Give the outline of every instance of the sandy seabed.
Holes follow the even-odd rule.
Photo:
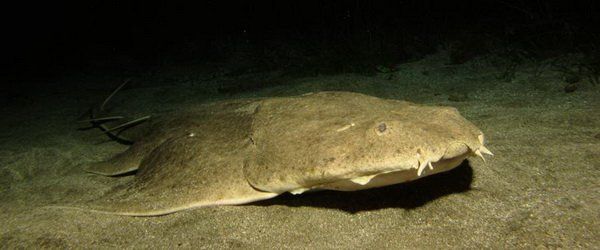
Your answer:
[[[454,106],[486,134],[489,149],[496,155],[484,162],[479,159],[470,159],[454,170],[408,183],[376,189],[353,192],[318,192],[299,195],[284,195],[273,199],[240,206],[207,207],[156,217],[130,217],[44,207],[98,198],[113,187],[131,180],[132,176],[113,178],[94,175],[81,171],[86,164],[102,160],[124,150],[125,146],[106,140],[98,130],[78,131],[78,117],[120,83],[102,78],[85,78],[86,84],[76,85],[77,76],[61,82],[49,82],[43,94],[31,89],[4,98],[0,111],[3,117],[0,127],[0,247],[5,248],[27,247],[66,248],[355,248],[580,248],[600,248],[600,87],[583,82],[574,93],[564,93],[560,75],[553,71],[532,74],[526,65],[518,69],[512,82],[499,80],[495,68],[473,65],[447,66],[435,55],[417,62],[398,66],[395,72],[371,76],[348,74],[285,79],[285,83],[254,91],[225,95],[215,95],[214,86],[223,83],[217,78],[207,82],[179,81],[166,84],[149,82],[134,84],[120,92],[111,104],[115,112],[137,115],[176,111],[178,107],[226,98],[291,95],[320,90],[340,90],[360,92],[380,97],[401,99],[424,104]],[[241,78],[229,77],[228,84]],[[274,78],[266,74],[253,77]]]

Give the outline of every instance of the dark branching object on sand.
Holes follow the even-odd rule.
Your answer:
[[[122,132],[141,123],[146,121],[152,117],[150,115],[141,117],[128,121],[122,123],[111,127],[104,125],[108,122],[112,122],[122,120],[126,118],[122,116],[103,116],[106,112],[106,108],[105,108],[107,104],[117,92],[121,90],[121,89],[131,80],[127,79],[112,92],[100,105],[91,107],[85,115],[89,115],[88,119],[81,120],[78,122],[90,123],[92,126],[87,128],[97,128],[104,132],[109,138],[120,143],[128,145],[132,145],[134,141],[121,135]]]

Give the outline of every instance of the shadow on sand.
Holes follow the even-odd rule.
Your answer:
[[[388,208],[397,208],[412,209],[423,205],[433,200],[446,195],[465,192],[469,190],[473,179],[473,170],[467,159],[462,164],[452,170],[430,176],[407,183],[403,183],[385,187],[351,192],[325,191],[307,193],[300,195],[294,195],[287,193],[273,199],[256,202],[250,205],[264,206],[279,205],[294,207],[301,207],[306,206],[336,209],[351,213]]]

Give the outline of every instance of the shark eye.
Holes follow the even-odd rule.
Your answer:
[[[387,125],[383,122],[381,123],[377,126],[377,129],[380,134],[381,133],[385,132],[387,129]]]

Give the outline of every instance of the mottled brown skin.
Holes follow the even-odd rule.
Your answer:
[[[292,190],[318,186],[339,180],[392,171],[410,171],[414,173],[420,162],[429,160],[433,163],[446,159],[468,156],[482,145],[478,138],[482,133],[476,127],[461,116],[455,108],[445,107],[424,106],[396,100],[389,100],[358,94],[349,94],[345,92],[324,92],[297,98],[294,100],[279,98],[265,100],[260,105],[261,112],[255,116],[253,124],[253,134],[258,150],[253,162],[246,167],[246,176],[251,184],[258,189],[279,193]],[[411,180],[420,177],[416,174]],[[361,189],[357,187],[351,190]]]
[[[217,105],[204,105],[196,111],[190,111],[162,120],[151,126],[146,135],[124,152],[104,162],[93,164],[87,171],[107,175],[117,175],[137,169],[136,176],[132,182],[114,189],[105,195],[103,199],[89,203],[87,208],[103,212],[130,215],[148,216],[165,214],[197,206],[224,204],[236,204],[271,198],[275,194],[258,191],[246,183],[242,170],[245,156],[249,154],[252,111],[242,109],[248,107],[246,102],[224,102]]]
[[[104,162],[91,165],[87,171],[105,175],[116,175],[137,170],[134,180],[107,193],[101,199],[93,201],[80,208],[105,213],[140,216],[162,215],[190,208],[214,205],[241,204],[271,198],[285,192],[299,193],[313,189],[356,190],[400,183],[450,169],[475,152],[484,151],[482,133],[453,108],[421,106],[407,102],[383,99],[350,92],[321,92],[292,97],[224,101],[205,105],[159,118],[148,124],[136,142],[126,151]],[[430,163],[433,169],[423,168]],[[420,167],[423,174],[417,173]]]

